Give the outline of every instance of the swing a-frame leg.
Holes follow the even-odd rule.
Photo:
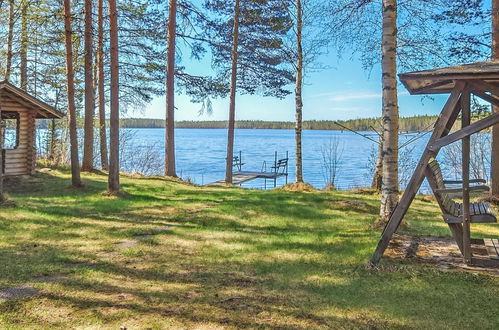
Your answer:
[[[401,199],[394,211],[392,213],[370,262],[372,264],[377,264],[380,260],[386,249],[393,235],[397,229],[416,195],[425,177],[425,170],[431,158],[436,156],[439,150],[431,150],[430,146],[439,139],[448,134],[458,116],[461,106],[460,101],[461,95],[466,84],[461,81],[457,81],[453,90],[443,109],[443,110],[434,127],[433,133],[428,143]]]
[[[477,80],[455,81],[455,86],[441,113],[434,127],[433,133],[426,147],[407,187],[398,205],[392,213],[370,262],[372,264],[377,264],[384,253],[393,235],[399,226],[426,176],[435,193],[436,184],[434,178],[428,171],[428,162],[436,156],[441,148],[458,140],[462,140],[462,164],[463,180],[462,195],[463,199],[462,210],[462,223],[449,223],[450,229],[467,263],[480,263],[480,259],[472,258],[470,238],[470,226],[471,218],[470,214],[469,179],[470,147],[470,136],[486,128],[499,123],[499,113],[494,113],[483,119],[470,124],[470,92],[494,105],[499,105],[499,88],[483,81]],[[462,109],[462,128],[455,132],[449,133]]]

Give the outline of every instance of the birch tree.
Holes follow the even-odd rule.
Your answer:
[[[382,192],[381,199],[380,218],[387,221],[398,202],[398,194],[399,190],[398,181],[398,121],[399,117],[398,106],[397,81],[397,0],[383,0],[382,7],[383,26],[382,35],[382,110],[383,132]]]
[[[492,139],[491,146],[492,150],[491,155],[492,156],[491,163],[491,195],[499,199],[499,125],[493,125],[492,128]],[[492,60],[499,60],[499,0],[492,0],[491,10],[492,8],[492,44]],[[494,113],[499,112],[499,107],[495,106],[492,106],[492,110]]]

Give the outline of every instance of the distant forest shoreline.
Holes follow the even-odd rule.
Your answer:
[[[363,119],[357,119],[337,121],[323,120],[311,120],[303,122],[303,129],[308,130],[335,130],[339,131],[343,130],[368,131],[381,131],[381,119],[377,118],[365,118]],[[426,131],[432,127],[438,116],[423,115],[417,116],[400,118],[399,131]],[[276,121],[242,120],[236,122],[236,128],[241,129],[294,129],[294,122]],[[130,118],[121,120],[121,126],[125,128],[164,128],[165,120],[159,119]],[[175,128],[190,128],[221,129],[227,127],[227,121],[178,121]]]

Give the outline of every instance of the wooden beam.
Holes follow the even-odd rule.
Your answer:
[[[499,113],[495,113],[487,117],[472,124],[453,133],[439,139],[433,142],[429,147],[430,150],[434,151],[439,149],[454,142],[476,133],[482,130],[492,126],[499,123]]]
[[[471,221],[470,212],[470,194],[469,190],[470,160],[470,136],[468,135],[462,139],[462,198],[463,202],[462,206],[463,210],[463,247],[464,261],[470,265],[472,256],[471,249],[471,242],[470,225]],[[470,118],[471,114],[470,105],[470,94],[467,89],[461,96],[462,120],[462,128],[465,129],[470,126]]]
[[[485,92],[480,92],[477,91],[473,92],[473,94],[482,99],[492,104],[492,105],[499,106],[499,98],[493,95],[486,94]]]
[[[390,219],[386,226],[370,261],[374,265],[379,262],[387,247],[391,239],[401,222],[418,191],[425,177],[425,171],[429,160],[437,154],[439,150],[430,150],[429,147],[432,143],[446,134],[453,123],[460,109],[460,96],[466,84],[461,81],[457,81],[454,88],[441,113],[435,125],[433,133],[423,154],[416,168],[400,201],[390,217]]]
[[[424,86],[422,87],[416,88],[411,91],[411,94],[417,94],[424,93],[429,89],[435,88],[449,84],[453,82],[452,80],[441,80],[443,81],[438,81]]]
[[[468,83],[473,93],[475,90],[483,92],[489,92],[493,94],[495,96],[499,97],[499,87],[496,86],[492,84],[482,80],[467,80],[467,85]]]

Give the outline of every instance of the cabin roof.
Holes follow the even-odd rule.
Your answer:
[[[61,119],[65,115],[52,106],[49,105],[43,101],[29,94],[23,90],[19,88],[5,80],[0,82],[0,96],[10,98],[29,109],[37,112],[36,118],[47,119]]]
[[[450,93],[454,87],[456,80],[482,80],[494,84],[499,84],[499,61],[489,61],[485,62],[478,62],[469,64],[453,66],[422,71],[399,74],[400,80],[411,94],[431,94]]]

